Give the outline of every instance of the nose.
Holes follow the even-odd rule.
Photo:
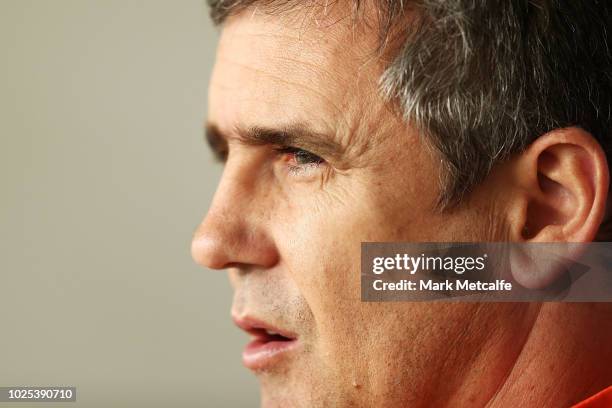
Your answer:
[[[269,232],[270,209],[266,202],[268,194],[257,194],[261,187],[257,185],[256,177],[239,169],[230,169],[228,162],[212,203],[206,216],[194,234],[191,247],[192,257],[196,263],[210,269],[224,269],[232,267],[249,268],[269,268],[278,262],[278,253],[274,242]]]

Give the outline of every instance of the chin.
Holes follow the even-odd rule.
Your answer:
[[[297,408],[309,406],[312,406],[304,394],[302,390],[292,387],[288,384],[282,386],[278,385],[274,386],[266,385],[261,385],[261,408],[277,408],[286,407]]]

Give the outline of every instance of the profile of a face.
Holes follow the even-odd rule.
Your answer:
[[[360,243],[365,241],[442,242],[506,241],[523,239],[525,221],[551,209],[544,199],[529,207],[525,187],[509,180],[532,183],[528,177],[518,177],[517,169],[533,162],[543,164],[538,155],[546,150],[551,174],[568,169],[559,135],[498,167],[451,211],[440,211],[436,204],[440,193],[441,159],[419,131],[405,122],[378,93],[378,80],[386,62],[376,56],[376,34],[354,30],[348,21],[324,22],[274,17],[251,11],[228,20],[223,27],[209,93],[208,132],[211,143],[226,163],[213,203],[193,239],[192,257],[210,269],[228,269],[234,292],[232,318],[255,339],[243,353],[244,364],[258,375],[264,407],[340,407],[484,406],[499,392],[499,387],[511,373],[541,312],[541,305],[526,303],[369,303],[360,301]],[[592,239],[593,231],[567,227],[581,202],[568,185],[572,199],[551,201],[559,223],[566,225],[564,233],[584,234],[577,239]],[[587,213],[596,218],[603,215],[595,188],[606,181],[595,180]],[[559,231],[531,222],[532,239],[548,239]],[[577,149],[596,149],[578,130],[566,140],[579,140]],[[545,194],[566,198],[565,186],[555,183],[546,188]]]

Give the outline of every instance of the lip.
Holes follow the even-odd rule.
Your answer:
[[[269,368],[278,363],[292,350],[298,346],[299,342],[296,334],[281,328],[278,328],[266,322],[252,317],[236,318],[234,316],[233,320],[236,325],[251,336],[251,340],[246,346],[243,351],[242,356],[243,365],[252,370],[260,370]],[[268,332],[278,334],[274,335],[268,334]]]

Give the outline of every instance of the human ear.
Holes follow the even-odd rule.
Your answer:
[[[517,159],[515,165],[515,182],[518,188],[513,191],[520,196],[514,198],[522,207],[511,228],[513,240],[528,242],[589,242],[594,239],[605,215],[609,183],[609,170],[605,154],[601,146],[590,133],[576,127],[553,130],[535,140]]]
[[[586,243],[594,240],[605,216],[609,183],[609,170],[605,154],[601,146],[591,134],[580,128],[572,127],[552,131],[538,138],[522,153],[512,160],[512,195],[508,197],[510,220],[510,239],[515,242],[538,243],[559,243],[565,245],[549,246],[558,256],[546,257],[540,249],[530,246],[521,251],[515,251],[512,261],[516,267],[512,268],[515,279],[524,286],[532,288],[542,288],[553,282],[564,269],[550,259],[578,259],[585,246],[565,243]]]

